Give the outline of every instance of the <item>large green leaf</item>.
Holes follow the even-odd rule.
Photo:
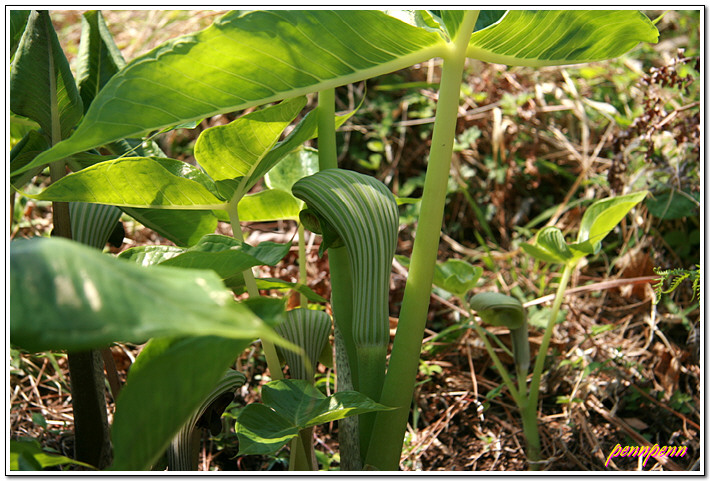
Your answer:
[[[390,409],[373,401],[361,393],[350,391],[342,391],[328,397],[324,395],[309,382],[301,380],[281,380],[268,383],[262,389],[262,404],[251,404],[242,409],[237,419],[236,429],[240,444],[240,454],[272,454],[297,435],[299,430],[356,415]]]
[[[489,62],[512,65],[538,66],[571,64],[609,59],[623,54],[642,42],[656,43],[658,39],[658,30],[642,12],[627,10],[511,10],[496,23],[473,33],[466,53],[470,57]]]
[[[80,94],[86,111],[100,90],[109,80],[112,76],[125,66],[125,62],[112,37],[100,12],[96,11],[90,11],[82,14],[82,30],[78,57],[77,82]]]
[[[242,197],[264,173],[257,172],[260,162],[276,143],[284,130],[293,120],[306,104],[306,97],[298,97],[245,115],[227,125],[214,127],[203,131],[196,142],[194,152],[196,159],[202,167],[216,182],[243,178],[236,198]]]
[[[362,80],[410,66],[434,57],[444,57],[451,52],[441,34],[430,27],[416,27],[378,11],[315,10],[311,11],[282,11],[231,12],[204,31],[173,40],[136,59],[112,79],[90,108],[74,136],[36,159],[36,163],[45,163],[125,137],[137,136],[186,121],[263,104]],[[547,65],[577,63],[618,56],[642,41],[656,42],[657,30],[644,15],[636,11],[534,11],[516,10],[473,34],[467,55],[486,61],[518,65]],[[447,12],[440,14],[449,32],[458,32],[459,12]],[[476,23],[481,27],[496,19],[496,12]],[[134,113],[139,105],[142,110],[139,118]]]
[[[230,237],[214,234],[205,236],[195,245],[186,250],[170,246],[143,246],[129,249],[121,253],[120,257],[131,260],[144,266],[154,264],[193,269],[209,269],[215,271],[229,288],[243,284],[242,272],[251,267],[259,265],[276,265],[289,251],[291,245],[268,242],[264,242],[254,247]]]
[[[164,340],[150,341],[129,371],[127,381],[118,398],[111,436],[114,448],[113,470],[147,470],[166,449],[174,436],[217,384],[234,360],[250,341],[245,339],[229,339],[209,336],[170,341]],[[174,319],[178,324],[183,319]]]
[[[68,175],[51,185],[33,198],[41,200],[64,201],[74,201],[109,204],[126,207],[145,207],[169,209],[198,210],[225,209],[227,204],[215,195],[210,179],[200,170],[184,162],[171,159],[143,158],[138,157],[117,159],[103,162]]]
[[[281,11],[231,12],[201,32],[172,40],[134,60],[111,80],[95,100],[73,138],[37,159],[37,163],[45,163],[125,137],[135,137],[186,121],[238,110],[358,81],[413,65],[443,53],[444,42],[439,34],[414,27],[378,11],[315,10],[311,11]]]
[[[67,60],[62,50],[47,11],[32,11],[12,64],[10,76],[10,108],[12,112],[29,118],[37,122],[50,140],[57,141],[66,138],[83,114],[82,102]]]
[[[273,335],[249,309],[233,301],[233,296],[213,272],[157,266],[149,269],[102,254],[96,250],[65,239],[54,238],[14,241],[10,248],[10,334],[12,343],[32,351],[56,349],[79,350],[103,346],[115,341],[142,342],[157,336],[218,335],[231,338],[250,339]]]

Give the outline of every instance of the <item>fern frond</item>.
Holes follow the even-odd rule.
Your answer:
[[[664,270],[654,267],[654,273],[661,277],[653,286],[655,297],[654,303],[658,304],[663,294],[670,294],[676,290],[684,280],[688,279],[693,281],[692,285],[693,297],[700,299],[700,266],[696,265],[697,269],[693,270],[688,270],[681,268]],[[667,281],[670,286],[666,289],[663,288]]]

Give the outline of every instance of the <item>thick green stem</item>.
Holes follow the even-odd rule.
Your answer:
[[[530,461],[530,470],[537,470],[541,467],[536,462],[540,460],[541,447],[537,422],[537,408],[541,378],[547,353],[565,291],[577,263],[565,266],[556,294],[552,309],[537,356],[531,380],[528,402],[521,410],[524,431],[527,443],[527,456]]]
[[[305,239],[305,231],[303,224],[299,223],[298,230],[299,274],[299,282],[305,286],[307,283],[307,265]],[[300,305],[302,308],[306,308],[308,303],[307,297],[302,292],[300,295]]]
[[[378,413],[366,458],[365,464],[381,470],[396,470],[398,466],[418,369],[421,346],[429,305],[433,275],[437,254],[458,113],[461,83],[468,43],[478,16],[478,11],[466,11],[454,43],[450,45],[443,62],[438,104],[426,177],[421,204],[421,211],[413,249],[410,272],[407,282],[397,331],[380,402],[396,409]]]
[[[279,380],[284,378],[280,365],[276,349],[274,344],[266,339],[262,339],[261,341],[270,374],[273,380]],[[228,213],[232,227],[234,237],[241,242],[245,242],[241,228],[238,213],[238,201],[232,201],[229,205]],[[252,269],[246,269],[243,273],[245,283],[249,296],[254,298],[259,297],[259,293]]]
[[[337,161],[337,147],[335,131],[335,94],[334,89],[327,89],[319,92],[318,97],[318,140],[319,170],[324,170],[334,168],[338,168]]]

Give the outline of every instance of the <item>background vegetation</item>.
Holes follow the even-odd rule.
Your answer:
[[[689,278],[669,294],[654,290],[658,270],[699,271],[701,242],[700,79],[699,11],[669,11],[659,22],[660,43],[640,46],[620,59],[581,67],[532,69],[468,62],[439,258],[461,257],[485,269],[479,290],[495,290],[517,297],[529,307],[532,355],[540,341],[545,313],[559,274],[554,267],[537,262],[518,248],[544,226],[554,224],[567,232],[576,233],[583,209],[595,199],[645,189],[652,193],[639,210],[606,239],[603,251],[576,272],[572,291],[563,306],[567,322],[559,326],[553,339],[555,361],[543,380],[541,434],[548,470],[600,470],[613,446],[643,442],[687,446],[688,453],[651,469],[696,469],[700,455],[700,299]],[[431,470],[524,470],[521,429],[512,403],[476,334],[460,327],[457,306],[435,288],[421,363],[417,399],[414,403],[401,468]],[[374,175],[401,197],[420,196],[433,119],[434,94],[439,72],[436,60],[368,82],[337,89],[338,109],[352,110],[364,94],[366,103],[339,133],[341,166]],[[72,421],[65,358],[62,354],[29,355],[11,351],[10,418],[11,438],[37,437],[46,449],[70,455]],[[102,12],[126,61],[168,39],[206,26],[223,12],[143,11]],[[222,434],[204,437],[200,466],[206,470],[284,469],[288,457],[235,457],[237,444],[232,422],[225,422]],[[11,238],[50,235],[50,204],[17,198]],[[194,130],[177,129],[158,139],[168,156],[193,163],[193,143],[203,129],[235,119],[239,113],[207,119]],[[249,381],[225,416],[231,421],[241,407],[256,399],[265,365],[254,349],[238,360]],[[77,54],[81,11],[50,12],[69,61]],[[118,251],[136,245],[169,242],[124,216],[126,236]],[[285,223],[253,224],[248,242],[291,238],[296,225]],[[335,424],[318,429],[321,468],[337,468]],[[328,297],[327,265],[311,244],[309,286]],[[398,254],[410,255],[415,205],[402,206]],[[396,325],[406,270],[396,262],[392,280],[391,327]],[[141,346],[121,345],[111,348],[123,376]],[[267,275],[297,281],[294,251]],[[334,373],[322,366],[317,386],[330,394]],[[637,459],[616,458],[610,469],[637,470]],[[647,12],[652,20],[663,12]],[[11,143],[22,136],[12,131]],[[671,275],[663,288],[673,287]],[[37,185],[48,180],[39,175]]]

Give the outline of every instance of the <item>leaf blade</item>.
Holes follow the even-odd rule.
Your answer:
[[[210,336],[184,339],[173,342],[148,343],[130,371],[125,385],[117,402],[116,412],[111,432],[114,445],[114,462],[111,469],[120,471],[150,469],[151,465],[165,450],[174,436],[205,398],[218,383],[229,366],[250,341],[245,339],[229,339]],[[149,359],[138,363],[145,352]],[[150,352],[155,347],[157,352]]]
[[[122,138],[142,136],[146,132],[209,116],[238,110],[358,81],[415,64],[441,53],[444,42],[438,34],[414,27],[376,11],[314,11],[267,11],[227,14],[206,30],[173,40],[134,60],[110,81],[88,111],[86,117],[71,140],[60,144],[37,159],[37,163],[45,163]],[[138,121],[133,114],[137,106],[142,106],[142,117]],[[351,47],[355,38],[359,41],[357,50]],[[161,86],[159,93],[153,88],[156,82]],[[263,67],[267,58],[268,68]]]
[[[214,335],[232,338],[256,338],[274,336],[249,309],[233,301],[232,295],[213,272],[162,267],[143,268],[103,254],[94,249],[63,239],[54,238],[17,241],[10,246],[10,328],[11,342],[31,351],[59,349],[78,350],[101,347],[116,341],[141,343],[152,337]]]
[[[203,131],[197,140],[194,153],[198,162],[215,181],[230,180],[245,177],[241,183],[243,194],[253,185],[260,176],[256,173],[261,161],[276,143],[284,129],[289,125],[306,104],[306,97],[298,97],[248,114],[226,125],[214,127]]]
[[[40,200],[65,201],[73,201],[108,204],[126,207],[203,210],[226,209],[226,204],[204,185],[210,181],[195,168],[186,163],[171,159],[162,159],[137,157],[111,160],[99,163],[68,175],[51,185],[39,194],[33,197]]]
[[[578,244],[589,240],[593,245],[597,252],[601,242],[628,213],[632,208],[644,199],[648,192],[642,191],[640,192],[609,198],[594,202],[585,212],[581,221],[577,239]]]
[[[47,11],[32,11],[29,16],[26,28],[19,45],[12,65],[10,77],[10,109],[15,113],[36,121],[41,127],[46,135],[54,142],[66,138],[83,114],[82,101],[68,63],[60,44]]]
[[[639,11],[567,10],[510,10],[500,20],[484,29],[473,32],[466,55],[484,61],[509,65],[532,66],[561,65],[603,60],[619,56],[636,46],[640,42],[657,43],[658,31],[648,18]]]

